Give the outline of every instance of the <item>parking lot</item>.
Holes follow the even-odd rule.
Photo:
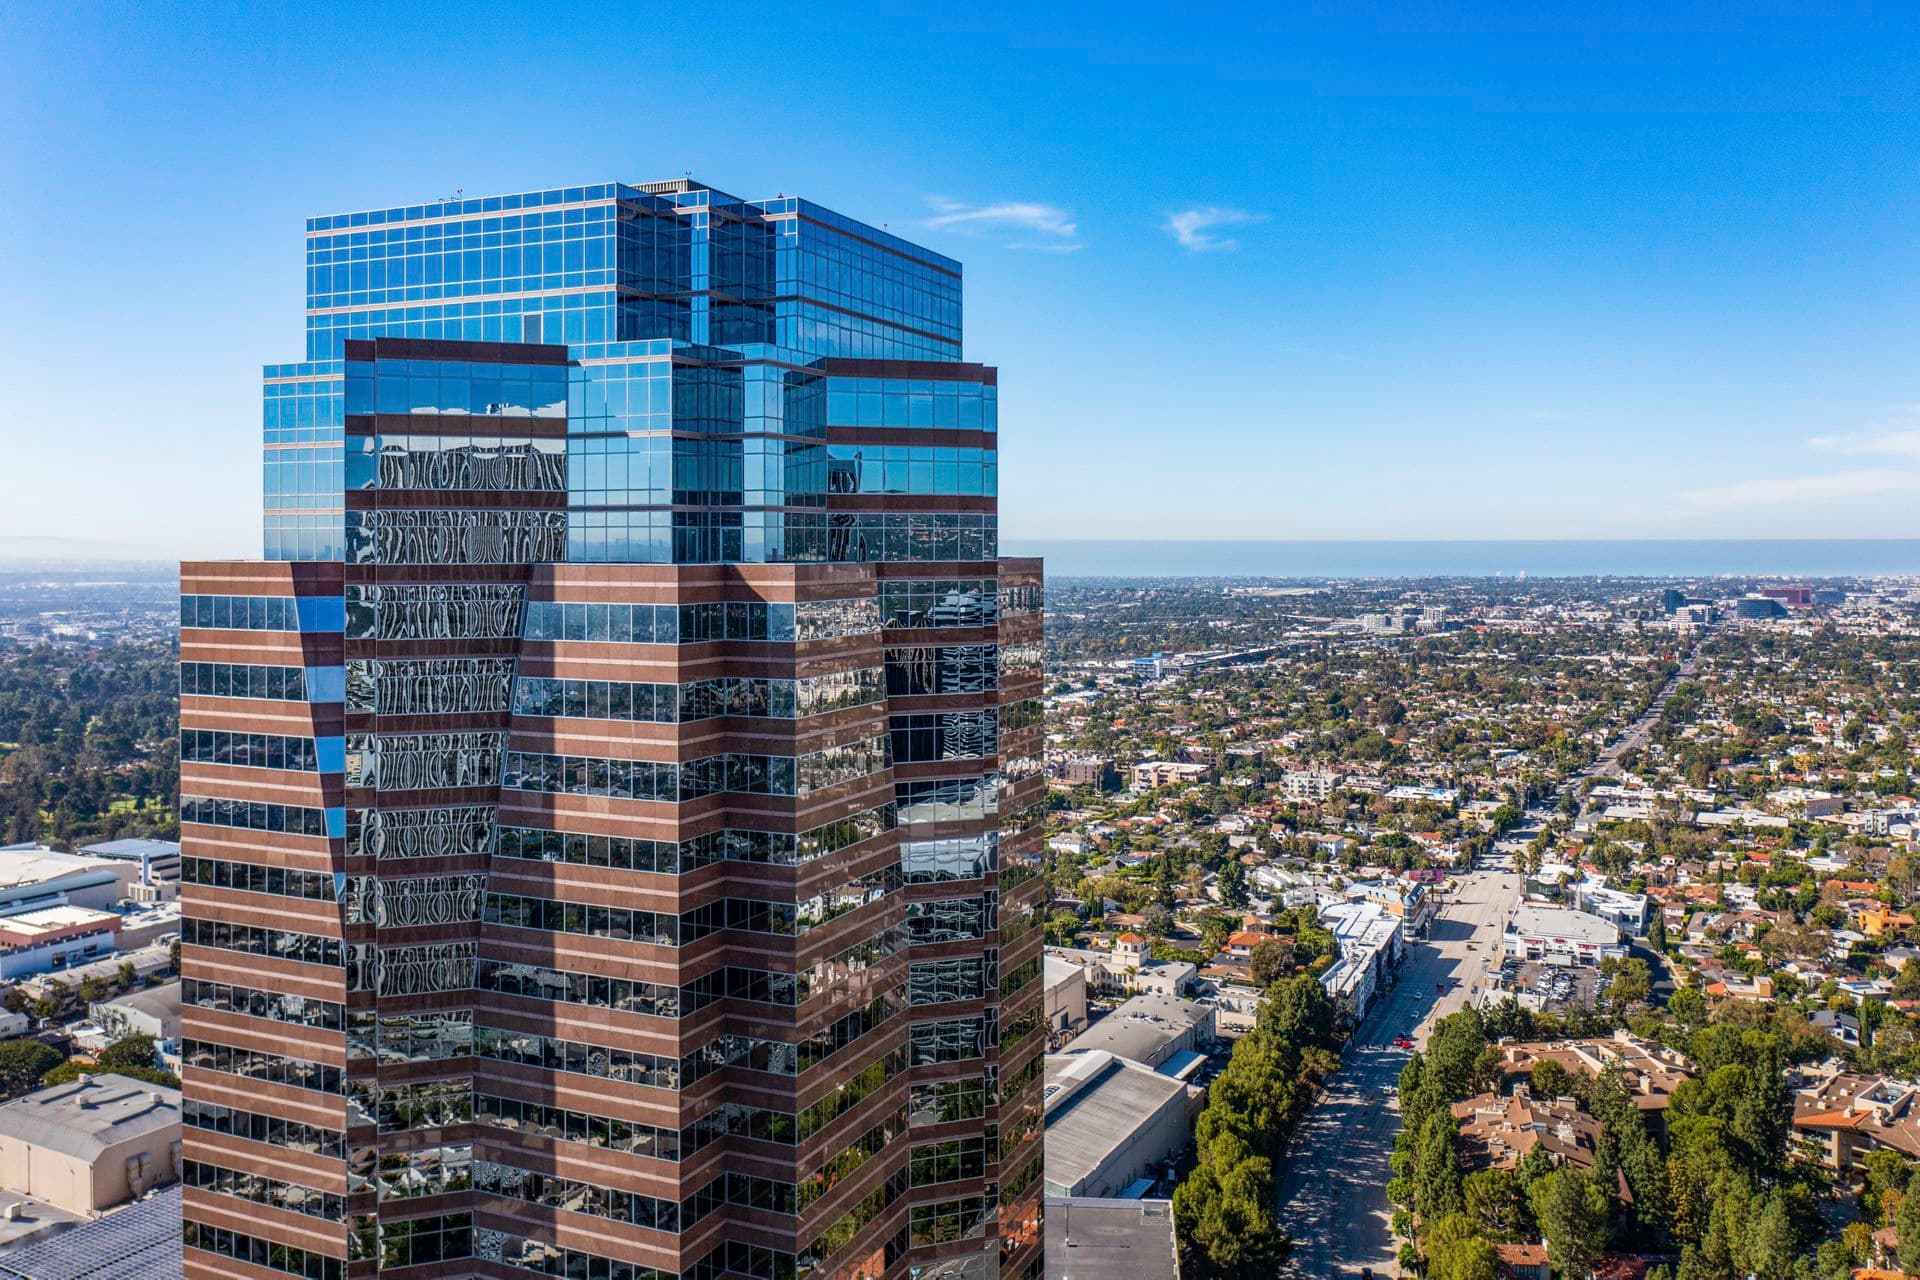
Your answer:
[[[1547,1012],[1559,1013],[1576,1006],[1591,1007],[1597,1000],[1600,984],[1598,971],[1590,967],[1553,965],[1509,958],[1502,961],[1491,988],[1484,997],[1485,1002],[1494,1002],[1511,995],[1524,1007]]]

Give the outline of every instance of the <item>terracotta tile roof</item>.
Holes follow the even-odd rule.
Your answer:
[[[1641,1280],[1656,1259],[1637,1254],[1609,1253],[1600,1258],[1591,1269],[1594,1280]]]
[[[1794,1122],[1796,1126],[1812,1128],[1855,1129],[1863,1127],[1871,1114],[1867,1112],[1852,1113],[1846,1110],[1838,1110],[1796,1116]]]
[[[1843,1131],[1862,1135],[1871,1145],[1890,1147],[1910,1157],[1920,1156],[1920,1093],[1909,1083],[1857,1072],[1843,1072],[1795,1094],[1795,1128],[1816,1131]]]
[[[1569,1164],[1579,1168],[1591,1168],[1601,1126],[1571,1099],[1534,1099],[1523,1091],[1505,1099],[1488,1092],[1452,1105],[1452,1113],[1459,1122],[1463,1148],[1473,1162],[1500,1169],[1511,1169],[1536,1148],[1543,1148],[1555,1164]]]
[[[1536,1243],[1497,1243],[1495,1247],[1498,1261],[1509,1266],[1541,1266],[1549,1264],[1548,1250],[1545,1245]]]
[[[1619,1065],[1638,1110],[1657,1111],[1666,1108],[1672,1091],[1693,1073],[1693,1066],[1683,1055],[1620,1031],[1613,1036],[1569,1041],[1502,1044],[1503,1071],[1509,1075],[1528,1073],[1538,1062],[1551,1060],[1576,1073],[1594,1078],[1611,1063]]]

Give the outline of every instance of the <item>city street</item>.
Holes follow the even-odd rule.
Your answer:
[[[1429,940],[1410,945],[1395,987],[1378,1001],[1348,1046],[1342,1065],[1295,1134],[1289,1159],[1276,1188],[1279,1224],[1296,1241],[1290,1273],[1315,1280],[1356,1276],[1366,1267],[1377,1276],[1398,1276],[1397,1245],[1390,1228],[1392,1207],[1385,1197],[1389,1155],[1400,1126],[1398,1100],[1393,1091],[1409,1053],[1391,1046],[1395,1035],[1407,1034],[1422,1046],[1430,1023],[1462,1007],[1485,982],[1489,966],[1498,966],[1503,926],[1520,900],[1522,880],[1504,856],[1490,869],[1471,872],[1432,923]],[[1615,737],[1593,764],[1564,780],[1550,799],[1527,811],[1527,825],[1500,843],[1510,846],[1529,839],[1582,780],[1612,772],[1624,751],[1642,748],[1674,688],[1694,673],[1705,630],[1644,713]],[[1451,983],[1444,994],[1436,993],[1435,983]]]
[[[1671,696],[1681,682],[1692,679],[1697,669],[1700,651],[1711,632],[1711,627],[1703,627],[1675,672],[1660,689],[1646,711],[1613,740],[1593,763],[1578,771],[1556,789],[1554,804],[1558,803],[1562,795],[1586,779],[1612,775],[1616,772],[1620,758],[1629,751],[1642,751],[1651,739],[1653,729]],[[1592,805],[1583,803],[1582,814]]]
[[[1376,1275],[1397,1275],[1396,1244],[1390,1230],[1391,1207],[1385,1197],[1389,1155],[1400,1123],[1394,1087],[1409,1052],[1392,1047],[1393,1037],[1406,1033],[1422,1045],[1431,1022],[1459,1009],[1499,961],[1502,928],[1520,896],[1520,877],[1512,871],[1488,870],[1468,874],[1431,924],[1430,939],[1410,945],[1395,987],[1380,998],[1349,1044],[1340,1070],[1327,1082],[1325,1098],[1310,1111],[1293,1139],[1293,1152],[1277,1188],[1279,1224],[1296,1241],[1290,1273],[1304,1277],[1358,1276],[1361,1267],[1371,1267]],[[1436,995],[1435,983],[1453,983],[1443,995]]]

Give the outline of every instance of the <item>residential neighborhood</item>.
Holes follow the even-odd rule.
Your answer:
[[[1049,991],[1080,991],[1087,1019],[1056,1024],[1049,1080],[1157,1069],[1168,1108],[1194,1107],[1200,1140],[1158,1121],[1160,1106],[1105,1113],[1131,1185],[1099,1194],[1049,1146],[1049,1194],[1172,1196],[1187,1255],[1223,1273],[1267,1261],[1309,1275],[1429,1268],[1437,1274],[1684,1276],[1860,1276],[1898,1266],[1899,1219],[1920,1153],[1920,843],[1920,592],[1905,582],[1831,584],[1528,582],[1352,583],[1281,589],[1159,581],[1054,584],[1049,677]],[[1346,1103],[1394,1115],[1374,1178],[1328,1196],[1297,1195],[1288,1174],[1289,1139]],[[1186,1043],[1168,1072],[1156,1037],[1099,1037],[1102,1024],[1143,1000],[1209,1009],[1214,1041]],[[1285,1073],[1264,1134],[1222,1150],[1208,1114],[1249,1105],[1232,1083],[1240,1058],[1276,1060]],[[1267,1243],[1210,1241],[1206,1222],[1266,1221]],[[1303,1043],[1275,1023],[1281,999],[1324,1019]],[[1064,1093],[1047,1114],[1049,1137],[1081,1123]],[[1714,1116],[1767,1129],[1730,1146]]]

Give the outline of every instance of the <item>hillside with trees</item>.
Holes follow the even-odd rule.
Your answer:
[[[148,641],[97,646],[42,646],[22,651],[0,651],[0,841],[13,842],[43,840],[61,848],[127,836],[177,837],[177,650],[171,642]]]

